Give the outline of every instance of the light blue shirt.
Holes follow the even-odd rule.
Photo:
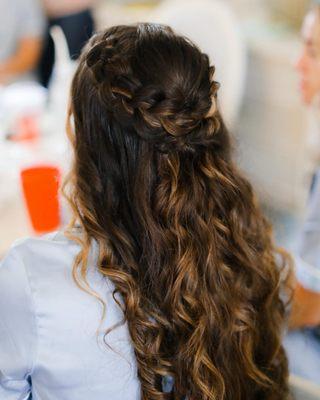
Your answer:
[[[106,317],[100,326],[102,308],[98,299],[78,288],[72,276],[72,267],[75,256],[80,250],[78,245],[68,240],[59,232],[42,238],[28,239],[16,243],[0,265],[0,400],[26,400],[32,396],[33,400],[140,400],[140,385],[137,376],[136,362],[130,337],[126,323],[116,328],[107,335],[104,343],[104,332],[122,320],[123,313],[112,297],[114,287],[111,282],[101,275],[96,269],[97,245],[93,244],[89,260],[88,279],[89,285],[106,303]]]
[[[300,239],[296,258],[295,256],[296,266],[296,274],[299,281],[305,288],[315,292],[320,292],[320,168],[315,175],[314,182],[309,202],[307,215],[300,235]]]

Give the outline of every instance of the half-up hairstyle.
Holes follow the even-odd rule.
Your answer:
[[[229,137],[217,107],[218,84],[214,81],[214,68],[210,66],[208,57],[186,38],[177,35],[168,27],[152,24],[140,24],[133,26],[116,26],[94,36],[85,48],[73,81],[71,97],[71,113],[74,123],[72,137],[75,155],[74,167],[69,182],[69,199],[74,211],[74,224],[80,224],[83,235],[81,241],[82,249],[74,264],[74,276],[85,280],[89,245],[92,238],[99,243],[99,271],[112,281],[123,300],[121,304],[135,351],[143,400],[187,399],[192,400],[282,400],[288,398],[287,377],[287,362],[281,343],[285,309],[280,297],[281,284],[280,273],[287,260],[273,245],[270,227],[258,209],[250,184],[237,170],[231,158]],[[162,377],[172,376],[174,383],[172,393],[163,393]]]

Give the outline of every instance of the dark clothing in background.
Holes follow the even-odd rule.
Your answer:
[[[84,45],[92,35],[94,30],[94,20],[91,11],[90,9],[77,13],[55,18],[50,18],[48,21],[48,27],[45,36],[43,52],[39,64],[39,81],[43,86],[48,87],[55,60],[55,54],[54,43],[50,33],[50,28],[54,26],[59,26],[63,30],[68,46],[70,55],[73,60],[78,58]]]

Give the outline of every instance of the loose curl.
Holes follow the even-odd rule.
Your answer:
[[[70,177],[68,198],[73,208],[75,217],[71,225],[80,224],[82,233],[80,240],[82,249],[75,262],[74,275],[79,283],[78,271],[85,281],[88,251],[92,238],[98,242],[100,251],[98,266],[100,272],[112,281],[123,300],[121,304],[135,351],[143,400],[187,399],[192,400],[282,400],[288,398],[287,361],[280,341],[286,307],[280,297],[282,268],[287,264],[286,256],[276,249],[271,238],[271,228],[259,211],[250,185],[232,163],[229,137],[216,105],[218,84],[213,80],[214,68],[210,67],[208,57],[186,38],[175,35],[169,27],[151,24],[139,24],[135,26],[116,26],[94,36],[84,50],[72,85],[71,108],[74,124],[72,137],[75,153],[74,167]],[[166,375],[175,378],[172,393],[163,393],[161,382]]]

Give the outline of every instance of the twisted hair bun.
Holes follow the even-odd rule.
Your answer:
[[[104,35],[96,35],[92,40],[90,51],[86,55],[86,64],[91,70],[93,83],[97,90],[100,98],[109,114],[123,125],[131,126],[142,139],[151,143],[162,152],[167,153],[174,151],[195,151],[197,147],[211,145],[214,141],[214,134],[220,123],[216,105],[217,92],[219,85],[213,79],[214,67],[210,67],[207,55],[197,51],[198,59],[192,61],[195,46],[189,42],[190,54],[186,54],[186,65],[178,65],[174,67],[166,68],[170,61],[170,54],[166,54],[165,42],[161,43],[162,52],[158,49],[158,56],[153,63],[158,64],[156,74],[151,71],[144,71],[143,65],[138,62],[137,54],[150,51],[147,44],[140,40],[137,33],[135,48],[127,48],[127,40],[123,37],[114,38],[111,31],[108,36]],[[201,76],[190,76],[188,83],[180,78],[186,76],[185,70],[189,68],[188,61],[201,64]],[[167,28],[163,33],[163,37],[174,34]],[[186,39],[174,36],[177,41]]]

